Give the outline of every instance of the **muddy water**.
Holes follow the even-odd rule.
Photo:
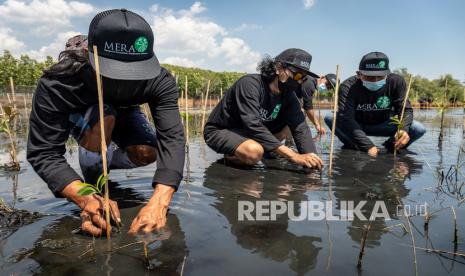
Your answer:
[[[404,223],[408,227],[405,218],[398,215],[402,203],[404,209],[410,208],[412,229],[417,247],[433,248],[451,252],[465,252],[465,208],[459,204],[464,195],[464,167],[457,175],[451,176],[449,168],[457,163],[459,148],[462,141],[462,110],[448,110],[446,120],[445,139],[440,150],[438,146],[439,118],[436,111],[416,111],[416,118],[423,122],[428,130],[425,136],[411,147],[412,152],[401,153],[395,161],[392,154],[382,154],[375,160],[362,153],[340,149],[340,143],[336,142],[333,177],[329,178],[326,170],[322,175],[305,172],[300,168],[281,160],[267,160],[253,169],[240,169],[226,166],[220,156],[209,150],[198,135],[190,141],[189,163],[186,167],[186,178],[175,196],[168,215],[168,224],[164,231],[148,237],[133,237],[126,234],[128,227],[142,205],[151,195],[151,181],[155,165],[133,170],[111,171],[111,194],[120,204],[124,226],[121,233],[114,234],[110,242],[72,233],[79,225],[79,210],[71,203],[54,197],[43,182],[24,161],[24,144],[19,152],[23,168],[19,175],[3,174],[0,178],[0,195],[9,205],[19,209],[39,212],[45,215],[16,228],[2,227],[0,234],[0,267],[2,275],[77,275],[81,274],[136,275],[177,275],[183,270],[185,275],[218,275],[297,274],[334,275],[351,274],[374,275],[415,275],[412,237],[398,224]],[[391,220],[379,219],[371,223],[361,270],[356,267],[362,233],[367,223],[356,218],[352,221],[306,220],[298,221],[289,219],[287,214],[278,215],[274,221],[238,221],[238,201],[256,201],[273,200],[296,203],[294,211],[297,216],[307,211],[297,203],[312,201],[331,201],[330,212],[335,216],[340,215],[346,201],[367,201],[362,213],[369,217],[376,201],[383,201]],[[452,255],[429,253],[417,248],[416,255],[419,275],[465,275],[465,258]],[[426,203],[430,212],[441,210],[434,214],[429,223],[428,232],[424,228],[424,219],[414,207]],[[66,155],[72,166],[79,171],[76,146],[70,143]],[[316,142],[327,162],[329,135]],[[450,206],[454,207],[457,215],[458,245],[454,248],[454,222]],[[144,256],[143,242],[148,242],[148,261]],[[442,171],[444,175],[442,182],[437,180]],[[7,144],[2,144],[1,149],[5,152]],[[5,153],[1,160],[8,160]]]

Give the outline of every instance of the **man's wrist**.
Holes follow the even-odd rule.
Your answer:
[[[82,183],[80,180],[76,180],[67,185],[61,192],[62,195],[66,198],[74,203],[79,207],[82,209],[84,207],[85,203],[87,200],[87,196],[80,196],[78,192],[82,187]]]
[[[169,185],[158,183],[155,187],[152,196],[147,204],[148,205],[154,205],[159,206],[168,207],[171,201],[173,195],[175,191],[175,188]]]

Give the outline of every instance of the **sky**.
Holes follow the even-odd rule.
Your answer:
[[[70,36],[80,33],[87,34],[90,21],[100,11],[116,8],[126,8],[142,15],[153,28],[155,40],[154,50],[160,62],[223,71],[255,72],[257,63],[265,55],[275,56],[287,48],[300,48],[309,52],[313,57],[311,68],[317,74],[334,73],[339,63],[343,79],[354,74],[363,55],[372,51],[381,51],[389,56],[391,69],[407,68],[411,73],[433,79],[448,73],[465,82],[465,1],[459,0],[280,0],[194,1],[186,0],[137,1],[105,0],[35,0],[29,1],[8,0],[0,2],[0,52],[7,48],[16,56],[26,54],[41,61],[48,55],[56,58]]]

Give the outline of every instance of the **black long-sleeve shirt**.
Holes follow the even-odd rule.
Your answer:
[[[305,111],[314,109],[313,108],[313,95],[317,89],[317,79],[316,79],[312,77],[308,76],[302,84],[301,86],[301,90],[296,93],[298,97],[298,98],[302,98],[303,102],[302,106]]]
[[[376,91],[370,91],[364,87],[362,81],[355,76],[350,77],[341,84],[338,102],[338,124],[349,130],[352,138],[360,149],[367,150],[374,146],[373,142],[366,135],[361,126],[365,124],[367,125],[380,124],[390,119],[393,114],[400,117],[403,103],[406,93],[406,81],[399,75],[392,73],[387,76],[386,85]],[[403,130],[408,131],[409,128],[413,121],[413,110],[408,99],[407,99],[403,120],[404,124]]]
[[[287,125],[290,129],[298,150],[301,153],[315,153],[316,149],[312,139],[309,127],[306,123],[304,114],[301,110],[299,102],[295,93],[291,92],[286,92],[278,94],[273,94],[269,87],[269,82],[259,74],[250,74],[242,77],[227,90],[225,95],[209,116],[207,124],[224,129],[231,129],[236,128],[248,130],[248,138],[252,139],[261,144],[266,151],[272,151],[281,145],[280,141],[272,134],[281,131],[283,127]]]
[[[71,168],[64,157],[65,150],[65,144],[69,136],[71,125],[69,114],[85,111],[89,106],[98,103],[98,98],[95,73],[89,65],[85,65],[78,73],[69,77],[48,78],[42,77],[39,81],[33,100],[30,120],[29,135],[27,149],[27,159],[38,174],[48,185],[51,191],[58,197],[65,186],[75,180],[82,180],[80,176]],[[178,89],[174,78],[166,69],[162,68],[161,73],[154,79],[139,81],[125,81],[102,78],[105,103],[120,107],[148,103],[153,116],[157,133],[157,168],[153,180],[153,186],[160,183],[177,188],[182,178],[185,154],[185,147],[184,132],[178,108]]]

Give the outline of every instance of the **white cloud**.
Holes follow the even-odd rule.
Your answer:
[[[260,56],[257,52],[253,51],[242,39],[230,36],[225,29],[225,28],[210,20],[201,17],[201,14],[207,9],[201,2],[196,2],[187,10],[182,10],[176,11],[160,8],[157,4],[150,8],[153,18],[153,28],[155,35],[155,52],[170,56],[171,60],[186,62],[195,60],[194,56],[199,56],[208,57],[205,61],[208,65],[215,63],[224,63],[229,66],[225,70],[255,71],[255,68]],[[187,63],[188,64],[199,67],[199,65]]]
[[[171,56],[173,57],[168,57],[164,59],[163,59],[162,63],[187,67],[200,67],[204,60],[194,61],[188,58],[183,57]]]
[[[3,54],[3,50],[9,50],[13,55],[17,56],[23,53],[23,52],[25,48],[25,43],[19,40],[15,37],[13,36],[12,31],[10,28],[0,27],[0,54]]]
[[[310,9],[314,6],[315,2],[315,0],[303,0],[304,8],[306,9]]]
[[[50,56],[56,60],[57,59],[60,52],[64,50],[65,46],[66,43],[68,39],[80,33],[72,31],[71,31],[67,32],[65,32],[59,33],[56,37],[53,42],[46,46],[41,47],[39,50],[31,50],[26,53],[32,58],[38,60],[43,60],[48,56]]]
[[[41,35],[48,35],[52,34],[61,28],[71,26],[70,19],[74,17],[80,17],[89,15],[95,11],[94,7],[90,4],[76,1],[54,0],[33,0],[31,1],[7,0],[0,7],[0,20],[10,25],[20,25],[20,24],[32,27],[32,31]]]
[[[206,7],[200,2],[195,2],[190,8],[189,10],[180,10],[179,13],[182,16],[186,16],[191,17],[206,11]]]
[[[226,56],[227,60],[227,64],[232,65],[243,65],[245,70],[248,72],[256,71],[255,70],[257,63],[260,58],[260,54],[253,51],[250,48],[242,39],[229,37],[225,37],[222,42],[220,46],[218,51]]]
[[[250,31],[255,30],[259,30],[263,29],[263,26],[255,24],[251,24],[243,23],[241,25],[233,29],[234,32]]]

